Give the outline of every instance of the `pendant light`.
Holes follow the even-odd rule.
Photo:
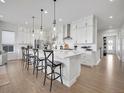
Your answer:
[[[33,26],[32,35],[34,38],[34,17],[35,19],[34,15],[32,18],[33,20]]]
[[[43,30],[43,9],[41,9],[41,24],[40,31],[41,29],[40,33],[42,34]]]
[[[56,0],[52,0],[54,1],[54,14],[53,27],[53,31],[56,31]]]

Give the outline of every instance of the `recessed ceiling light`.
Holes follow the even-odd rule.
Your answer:
[[[0,0],[2,3],[5,3],[5,0]]]
[[[28,23],[26,20],[25,22],[26,26]]]
[[[108,1],[113,2],[115,0],[110,0]]]
[[[114,18],[112,17],[114,16],[109,16],[110,19]]]
[[[60,23],[62,20],[60,17],[59,19]]]
[[[44,13],[47,14],[49,12],[45,10]]]
[[[5,16],[1,15],[0,14],[0,18],[3,18]]]

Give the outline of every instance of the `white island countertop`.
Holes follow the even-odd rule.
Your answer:
[[[62,58],[67,58],[71,57],[85,53],[83,52],[85,51],[73,50],[54,50],[55,56],[55,57]]]

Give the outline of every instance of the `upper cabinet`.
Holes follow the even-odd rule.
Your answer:
[[[96,34],[95,34],[97,31],[96,32],[97,28],[96,30],[97,25],[96,27],[97,24],[96,19],[94,15],[90,15],[90,16],[84,18],[76,21],[74,22],[72,22],[71,27],[71,35],[74,41],[76,41],[78,43],[95,43]]]

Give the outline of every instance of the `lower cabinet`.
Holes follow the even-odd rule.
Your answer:
[[[98,64],[100,61],[100,55],[99,51],[97,52],[87,52],[82,54],[81,57],[81,64],[84,65],[91,66],[91,67]]]
[[[4,53],[0,55],[0,65],[3,65],[7,63],[7,53]]]

